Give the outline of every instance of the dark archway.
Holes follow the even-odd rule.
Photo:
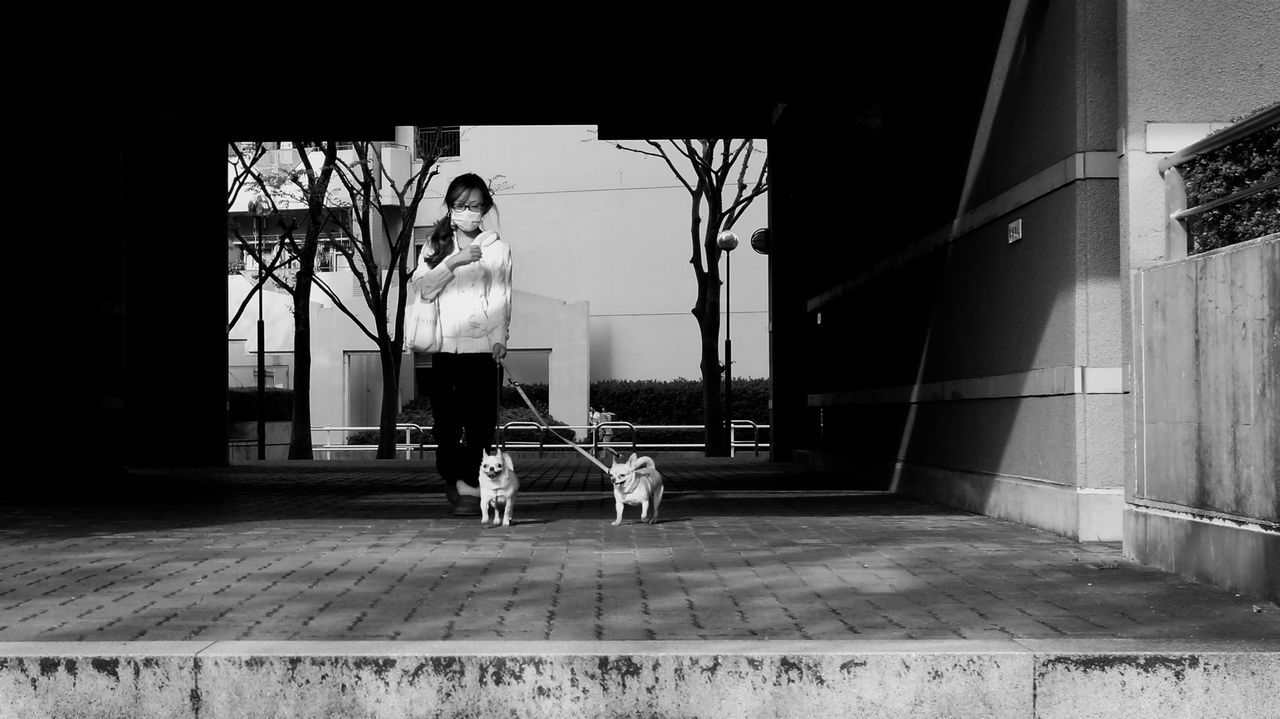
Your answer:
[[[485,29],[488,85],[483,93],[439,92],[439,103],[412,108],[406,119],[415,124],[594,124],[604,137],[756,136],[770,139],[775,190],[769,194],[771,342],[775,459],[792,460],[792,450],[806,447],[812,430],[805,401],[805,301],[870,259],[893,251],[893,238],[913,237],[955,207],[947,192],[962,169],[1004,10],[1002,2],[978,11],[968,7],[922,12],[886,7],[867,10],[852,24],[827,22],[820,12],[744,17],[720,27],[703,63],[692,53],[666,52],[687,40],[678,29],[602,21],[535,32],[531,27]],[[58,355],[51,376],[91,376],[91,381],[22,388],[19,404],[36,408],[36,427],[64,419],[67,405],[88,407],[90,419],[74,444],[84,483],[94,483],[132,466],[199,466],[225,463],[225,317],[224,246],[198,239],[219,236],[225,218],[220,173],[200,171],[202,161],[221,162],[229,138],[278,135],[384,137],[406,112],[399,87],[415,80],[387,64],[385,77],[331,63],[312,74],[304,46],[288,49],[249,26],[220,17],[178,17],[149,11],[87,9],[69,22],[66,45],[80,64],[67,84],[46,87],[38,101],[88,172],[51,168],[59,183],[95,189],[74,194],[96,231],[74,236],[72,256],[93,260],[91,299],[66,293],[53,305],[52,317],[92,317],[93,351]],[[180,387],[156,380],[149,368],[158,356],[180,363]],[[172,303],[140,303],[136,298],[155,282],[172,288]],[[37,453],[63,453],[64,437],[38,431]],[[424,56],[423,84],[444,64]],[[838,228],[836,234],[813,241],[814,226]],[[936,143],[903,142],[926,132]],[[409,18],[387,18],[388,34]],[[921,187],[934,195],[919,212]],[[184,421],[170,420],[178,401]],[[146,238],[161,238],[162,253]]]

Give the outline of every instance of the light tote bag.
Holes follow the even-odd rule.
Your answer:
[[[434,353],[441,351],[442,341],[442,330],[440,326],[438,301],[434,298],[429,300],[420,298],[412,305],[406,329],[407,341],[411,350],[418,353]]]

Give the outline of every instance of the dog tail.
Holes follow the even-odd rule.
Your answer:
[[[650,472],[655,470],[656,466],[653,460],[648,455],[637,459],[634,465],[634,471],[639,472]]]

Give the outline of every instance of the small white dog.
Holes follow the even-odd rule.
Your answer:
[[[624,505],[641,505],[641,522],[655,523],[663,494],[662,478],[651,458],[646,456],[638,458],[633,452],[625,463],[619,463],[615,457],[609,472],[615,498],[616,518],[612,525],[617,526],[621,524]]]
[[[496,448],[492,454],[486,451],[481,461],[479,476],[479,489],[481,516],[481,524],[487,524],[489,520],[489,511],[493,509],[493,525],[498,526],[500,511],[502,526],[509,526],[512,518],[514,501],[519,489],[519,481],[509,455]]]

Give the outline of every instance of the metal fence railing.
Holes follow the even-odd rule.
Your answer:
[[[705,450],[705,442],[688,442],[642,441],[644,431],[668,433],[673,430],[705,431],[704,425],[641,425],[620,421],[613,421],[590,425],[544,425],[530,421],[514,421],[496,428],[498,445],[504,448],[537,450],[541,456],[548,451],[574,451],[572,447],[551,433],[572,440],[580,447],[597,455],[603,451],[618,455],[620,449],[638,452],[645,450]],[[325,441],[313,444],[313,453],[323,459],[332,459],[334,452],[377,452],[378,444],[347,444],[350,433],[378,432],[379,426],[324,426],[311,428],[313,433],[324,433]],[[760,440],[760,430],[768,430],[771,426],[748,420],[733,420],[730,426],[730,455],[735,457],[739,450],[753,451],[758,457],[761,449],[767,450],[771,444]],[[406,459],[413,459],[415,452],[420,459],[426,451],[434,451],[438,445],[426,441],[427,432],[433,427],[410,423],[396,424],[397,433],[404,432],[403,440],[396,443],[396,454],[403,452]],[[523,439],[512,435],[520,430],[537,432],[537,439]],[[751,430],[750,439],[739,439],[739,430]],[[627,438],[618,437],[619,429],[629,433]]]
[[[324,426],[311,428],[312,433],[325,432],[326,441],[312,446],[313,453],[325,453],[325,459],[332,459],[333,451],[355,451],[359,452],[370,451],[377,452],[378,444],[346,444],[348,432],[376,432],[382,428],[375,426]],[[430,428],[411,423],[396,424],[397,433],[404,430],[405,436],[404,441],[396,444],[397,453],[404,451],[406,459],[412,459],[414,451],[420,455],[428,449],[435,450],[435,445],[424,443],[425,431]],[[342,432],[339,442],[333,442],[333,432]],[[412,434],[415,430],[418,434],[418,440],[414,441]]]

